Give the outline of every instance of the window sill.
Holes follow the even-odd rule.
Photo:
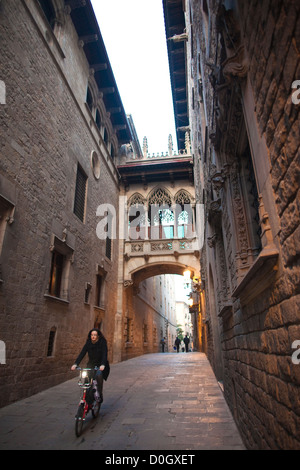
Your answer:
[[[104,313],[105,309],[105,306],[99,306],[95,305],[93,306],[95,310],[99,311],[103,311]]]
[[[125,348],[129,348],[133,347],[133,342],[125,342]]]
[[[274,275],[278,269],[277,264],[279,253],[274,245],[271,245],[264,248],[258,256],[254,263],[240,283],[234,291],[232,295],[234,298],[245,297],[255,297],[267,288],[273,280]]]
[[[67,305],[69,304],[69,301],[64,299],[53,296],[48,294],[44,294],[44,298],[60,303]]]

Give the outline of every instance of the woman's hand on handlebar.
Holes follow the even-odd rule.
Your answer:
[[[71,366],[71,370],[74,371],[77,367],[77,365],[75,364]]]

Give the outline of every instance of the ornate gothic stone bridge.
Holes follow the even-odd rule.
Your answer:
[[[199,277],[199,251],[201,247],[201,207],[196,205],[193,177],[193,160],[190,150],[189,134],[187,132],[185,149],[173,155],[173,143],[170,135],[168,152],[151,156],[148,152],[147,140],[144,138],[143,152],[139,152],[131,147],[126,147],[120,159],[118,167],[123,185],[124,207],[126,233],[124,245],[123,279],[124,287],[132,286],[137,289],[140,282],[146,278],[161,274],[182,274],[188,267],[191,271],[193,276]]]

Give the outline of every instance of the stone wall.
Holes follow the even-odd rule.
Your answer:
[[[98,320],[107,339],[111,358],[114,329],[114,314],[116,310],[118,252],[113,240],[111,260],[105,257],[105,241],[97,238],[96,229],[100,218],[96,216],[97,207],[108,202],[114,206],[118,215],[118,183],[112,159],[85,103],[88,81],[92,80],[84,51],[78,45],[78,37],[68,12],[65,10],[59,36],[55,36],[38,8],[38,2],[7,0],[1,3],[0,20],[2,61],[1,78],[6,84],[6,104],[0,106],[1,136],[0,191],[2,202],[12,208],[10,223],[6,225],[1,255],[0,318],[0,339],[6,343],[6,365],[0,365],[1,383],[1,406],[39,391],[71,377],[69,370],[85,341],[89,330]],[[52,254],[50,250],[54,236],[69,248],[71,255],[67,294],[63,301],[47,295]],[[87,177],[85,220],[81,221],[73,212],[77,167],[79,163]],[[99,267],[105,272],[104,305],[95,309],[96,275]],[[92,168],[91,156],[93,151],[97,152],[100,162],[100,178],[95,177]],[[47,358],[49,336],[52,328],[56,331],[53,353]],[[89,298],[85,299],[87,282],[92,286]]]
[[[176,315],[175,286],[172,275],[162,275],[149,278],[141,282],[137,290],[132,287],[125,289],[124,306],[123,330],[122,353],[122,360],[124,360],[144,354],[162,352],[161,340],[164,336],[166,340],[165,352],[172,352],[176,334]]]
[[[189,36],[187,47],[189,69],[190,117],[193,150],[200,182],[196,192],[206,205],[206,238],[201,257],[202,280],[205,284],[207,329],[207,353],[218,379],[224,381],[224,393],[248,449],[300,449],[298,428],[300,421],[299,399],[300,365],[292,362],[293,342],[300,339],[299,292],[300,281],[299,250],[299,114],[300,104],[292,102],[293,81],[300,79],[299,44],[300,9],[297,2],[271,1],[254,1],[226,2],[221,6],[216,2],[188,2],[186,13],[187,29]],[[260,230],[261,245],[257,244],[256,228]]]

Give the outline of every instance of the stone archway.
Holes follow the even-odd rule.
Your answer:
[[[119,310],[116,315],[114,350],[113,356],[115,362],[148,352],[157,352],[157,350],[148,348],[143,351],[142,346],[136,344],[131,344],[130,336],[134,337],[141,336],[144,327],[149,329],[149,336],[151,336],[156,320],[152,317],[148,323],[151,326],[145,326],[147,322],[141,318],[144,314],[140,307],[141,305],[141,296],[144,291],[144,282],[148,278],[158,279],[165,274],[172,274],[183,275],[185,271],[189,270],[191,280],[194,278],[200,278],[199,261],[199,254],[193,252],[188,255],[186,254],[176,258],[171,254],[163,256],[154,256],[147,260],[142,257],[134,261],[130,259],[124,262],[127,276],[122,285],[119,283],[119,296],[121,293],[122,301],[119,305]],[[161,323],[156,325],[157,336],[161,336],[162,325],[165,325],[165,320],[160,319]]]

